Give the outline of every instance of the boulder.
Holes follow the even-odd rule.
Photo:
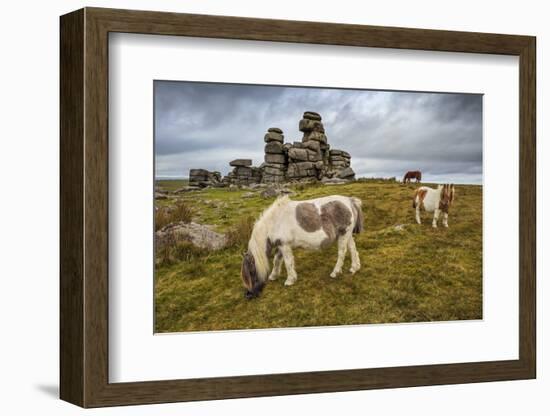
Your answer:
[[[316,130],[322,129],[324,130],[322,123],[320,121],[304,118],[300,120],[299,125],[299,130],[303,132],[310,132]]]
[[[283,134],[283,132],[280,128],[276,127],[272,127],[268,129],[268,132],[278,133],[279,134]]]
[[[330,159],[332,162],[341,161],[345,162],[349,161],[349,159],[342,156],[336,155],[332,155],[331,153]]]
[[[206,178],[210,172],[208,170],[202,169],[190,169],[189,174],[190,177],[202,177]]]
[[[263,168],[261,169],[265,169],[267,167],[278,169],[280,169],[284,170],[285,168],[285,166],[281,164],[277,163],[264,163],[262,164]]]
[[[227,237],[223,234],[218,233],[211,230],[210,226],[198,224],[193,222],[189,223],[179,222],[175,222],[167,225],[155,233],[155,248],[157,251],[162,249],[167,245],[174,245],[181,241],[185,241],[190,242],[197,247],[207,250],[218,250],[223,248],[227,242]]]
[[[203,169],[190,169],[189,176],[189,185],[202,187],[202,188],[210,186],[224,186],[224,183],[222,181],[221,173],[217,171],[210,172],[210,171]]]
[[[289,149],[288,154],[289,158],[296,161],[307,161],[308,159],[307,149],[301,149],[293,147]]]
[[[350,179],[355,177],[355,174],[351,167],[347,167],[340,171],[336,174],[337,178],[344,179]]]
[[[266,153],[265,156],[265,162],[267,163],[284,164],[286,159],[284,154],[274,154]]]
[[[252,176],[252,168],[248,167],[237,167],[234,171],[237,176],[241,176],[248,177]]]
[[[327,138],[325,134],[320,132],[312,132],[304,136],[302,142],[315,141],[326,144],[327,142]]]
[[[252,160],[250,159],[236,159],[230,162],[229,161],[230,166],[237,167],[248,167],[252,166]]]
[[[268,166],[265,166],[263,170],[264,170],[264,178],[265,180],[266,176],[279,176],[283,177],[284,175],[284,166],[283,164],[283,168],[276,168]]]
[[[301,143],[304,147],[317,152],[320,151],[320,141],[310,140],[303,143]]]
[[[322,119],[319,113],[311,111],[307,111],[303,113],[303,118],[312,120],[321,121]]]
[[[272,141],[276,141],[282,143],[284,142],[284,137],[282,134],[275,132],[269,132],[265,134],[264,139],[265,142],[268,143]]]
[[[307,176],[316,177],[316,171],[312,162],[299,162],[297,163],[290,163],[288,166],[287,175],[289,178],[304,177],[309,177]]]
[[[282,154],[284,153],[283,144],[279,142],[275,141],[271,141],[266,144],[264,149],[265,153],[270,154]]]
[[[320,152],[321,151],[315,151],[307,149],[306,151],[308,156],[308,161],[316,162],[321,161],[322,161],[322,156]]]

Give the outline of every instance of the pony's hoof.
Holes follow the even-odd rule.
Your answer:
[[[294,285],[294,284],[296,281],[296,279],[287,279],[284,284],[286,286],[290,286]]]
[[[277,277],[279,276],[274,275],[270,275],[268,278],[268,280],[273,281],[277,280]]]
[[[349,271],[351,274],[355,274],[359,269],[360,268],[353,268],[353,267],[349,269]]]
[[[448,228],[448,224],[443,224],[445,228]]]
[[[433,229],[434,228],[437,228],[437,224],[432,224]]]
[[[338,277],[338,273],[334,272],[333,271],[330,275],[331,278],[336,278]]]

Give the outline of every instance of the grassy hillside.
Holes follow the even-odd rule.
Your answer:
[[[350,261],[347,255],[343,274],[337,279],[328,278],[337,258],[336,246],[320,251],[295,250],[298,280],[294,286],[284,287],[285,275],[267,284],[260,298],[249,301],[244,298],[240,274],[241,258],[252,222],[275,198],[264,199],[258,190],[211,189],[180,194],[172,198],[157,201],[157,205],[164,206],[184,203],[191,206],[193,221],[203,224],[213,224],[216,231],[229,232],[234,238],[231,247],[217,252],[206,252],[185,246],[178,251],[176,258],[157,265],[155,276],[155,332],[168,332],[356,324],[482,319],[482,188],[478,186],[457,186],[457,198],[449,213],[449,228],[431,228],[431,215],[423,212],[423,225],[416,225],[412,205],[412,195],[416,186],[389,182],[359,181],[343,185],[318,185],[290,187],[296,193],[290,198],[300,200],[335,194],[362,198],[365,217],[365,232],[354,237],[362,264],[362,269],[353,276],[348,272]],[[177,181],[159,181],[157,187],[172,191],[183,184]]]

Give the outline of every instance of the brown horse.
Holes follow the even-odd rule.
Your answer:
[[[421,181],[422,177],[422,175],[420,171],[408,171],[405,175],[403,179],[403,183],[410,183],[411,181],[411,179],[416,179],[416,181],[417,183]]]

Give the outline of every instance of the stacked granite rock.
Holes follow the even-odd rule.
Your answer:
[[[294,142],[292,145],[288,145],[288,158],[287,179],[294,180],[321,179],[328,171],[328,152],[329,147],[321,117],[318,113],[310,111],[306,111],[299,123],[299,129],[303,134],[302,142]]]
[[[252,159],[235,159],[229,163],[234,169],[230,172],[229,172],[227,176],[223,178],[223,181],[226,185],[229,184],[241,186],[248,186],[248,185],[261,182],[262,176],[262,170],[256,167],[252,167]]]
[[[330,149],[323,124],[321,115],[312,111],[306,111],[299,123],[299,130],[303,133],[302,142],[284,143],[283,131],[278,127],[270,127],[264,137],[264,163],[259,167],[252,167],[252,159],[237,159],[230,162],[233,170],[221,180],[219,172],[211,172],[201,169],[191,169],[190,184],[196,184],[200,186],[227,186],[231,185],[246,186],[260,183],[275,184],[289,181],[342,180],[355,180],[355,174],[350,165],[351,155],[343,150]]]
[[[268,130],[264,137],[265,145],[264,152],[265,150],[264,163],[260,166],[263,171],[262,182],[267,183],[279,183],[285,181],[285,173],[287,166],[287,152],[283,145],[284,139],[283,131],[277,127],[273,127],[268,129]]]
[[[351,162],[351,157],[349,153],[342,150],[333,149],[329,151],[329,171],[332,177],[336,177],[342,179],[355,179],[355,175],[354,171],[350,168]]]
[[[225,185],[222,182],[221,172],[215,171],[209,171],[205,169],[190,169],[189,176],[189,186],[203,188],[211,186],[212,187],[220,187]]]

